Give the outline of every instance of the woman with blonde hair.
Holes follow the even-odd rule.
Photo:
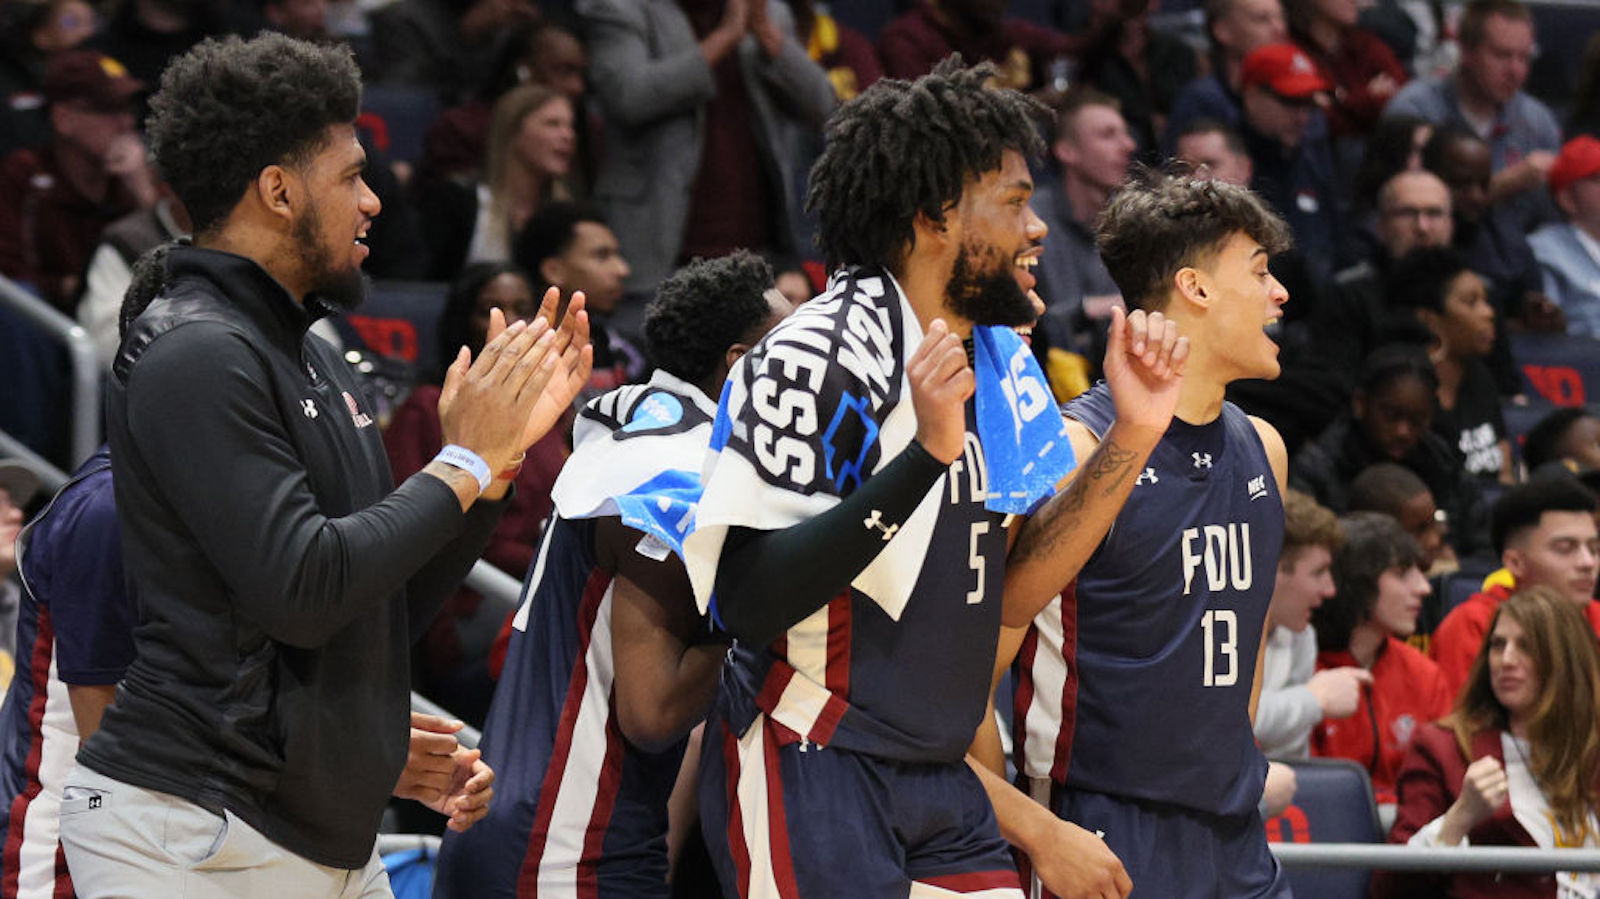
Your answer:
[[[419,204],[433,257],[431,271],[434,279],[452,280],[468,262],[509,262],[515,235],[542,206],[552,201],[573,199],[575,192],[570,181],[577,145],[573,104],[567,96],[544,84],[527,84],[509,90],[494,104],[482,178],[474,182],[446,181],[428,188]]]
[[[1498,607],[1487,638],[1450,716],[1419,731],[1398,780],[1399,808],[1389,840],[1415,846],[1504,845],[1550,848],[1600,848],[1600,645],[1574,602],[1543,587],[1516,592]],[[1529,897],[1589,897],[1600,895],[1600,874],[1561,872],[1554,875],[1463,872],[1452,874],[1384,874],[1375,877],[1374,896]]]

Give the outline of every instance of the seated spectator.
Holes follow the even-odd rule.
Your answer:
[[[1488,141],[1493,175],[1488,186],[1488,203],[1499,206],[1508,230],[1523,231],[1549,215],[1548,202],[1538,195],[1560,143],[1560,129],[1548,106],[1523,91],[1535,45],[1534,21],[1529,10],[1520,0],[1470,0],[1457,26],[1462,58],[1453,76],[1415,80],[1401,89],[1384,109],[1384,116],[1419,116],[1439,125],[1456,124]]]
[[[1422,170],[1422,151],[1433,131],[1432,123],[1417,116],[1397,116],[1379,120],[1367,136],[1365,148],[1359,165],[1352,180],[1352,210],[1358,216],[1365,216],[1376,210],[1379,191],[1393,176],[1401,172]]]
[[[492,602],[464,587],[450,598],[418,642],[412,671],[417,689],[472,724],[480,727],[492,696],[493,682],[488,669],[488,653],[510,607]],[[508,323],[520,319],[531,320],[539,308],[528,279],[519,269],[507,263],[479,263],[468,266],[452,286],[437,326],[438,359],[446,367],[465,346],[475,359],[485,342],[492,309],[500,308]],[[523,576],[532,562],[543,524],[552,509],[550,491],[567,455],[565,428],[557,427],[528,449],[515,480],[515,495],[497,525],[482,558],[514,578]],[[443,374],[441,369],[432,383],[418,384],[393,415],[383,440],[397,483],[422,469],[444,447],[438,407]]]
[[[1484,361],[1495,341],[1494,313],[1487,299],[1483,280],[1469,268],[1466,258],[1451,248],[1420,248],[1399,261],[1390,278],[1389,295],[1394,303],[1412,310],[1431,338],[1429,354],[1439,381],[1433,429],[1459,452],[1468,473],[1487,481],[1514,482],[1511,449],[1494,379]]]
[[[531,218],[514,245],[515,263],[532,276],[538,294],[553,286],[559,289],[562,297],[582,290],[586,298],[594,360],[589,382],[579,395],[582,402],[645,376],[647,364],[643,353],[609,326],[623,298],[623,285],[631,270],[608,223],[596,210],[567,203],[553,203]]]
[[[826,72],[840,103],[852,99],[884,75],[876,50],[870,40],[860,32],[840,23],[828,13],[818,9],[815,0],[787,0],[795,19],[797,34],[806,44],[808,56]]]
[[[169,192],[160,197],[150,208],[136,210],[109,225],[102,233],[86,268],[83,289],[75,316],[93,342],[103,366],[108,369],[120,344],[119,320],[123,299],[133,279],[133,268],[140,256],[159,245],[189,236],[193,226],[181,202]]]
[[[84,0],[13,0],[0,5],[0,159],[19,148],[38,148],[49,142],[51,135],[42,86],[49,56],[79,46],[93,34],[97,24],[94,7]]]
[[[1001,86],[1024,90],[1039,86],[1050,63],[1058,57],[1077,55],[1088,39],[1075,41],[1060,32],[1024,20],[1006,17],[1006,0],[917,0],[906,12],[886,24],[877,37],[877,50],[887,76],[911,81],[932,71],[935,64],[956,52],[969,63],[992,60],[999,70]],[[1093,36],[1102,34],[1117,22],[1114,18],[1096,18]]]
[[[1545,225],[1528,238],[1528,244],[1542,272],[1542,284],[1545,295],[1560,308],[1567,324],[1567,333],[1600,338],[1600,139],[1581,134],[1565,145],[1549,173],[1550,191],[1565,218],[1564,222]]]
[[[1108,28],[1082,51],[1078,75],[1080,83],[1091,85],[1117,99],[1131,135],[1137,143],[1140,159],[1147,164],[1157,164],[1165,157],[1160,142],[1178,92],[1197,76],[1197,61],[1194,51],[1179,37],[1151,29],[1149,22],[1149,5],[1140,2],[1139,9]]]
[[[1177,139],[1195,119],[1211,119],[1236,128],[1242,114],[1239,77],[1244,57],[1257,47],[1286,41],[1288,36],[1281,0],[1206,0],[1204,7],[1207,34],[1210,42],[1210,72],[1186,84],[1174,98],[1162,144],[1164,153],[1176,153]]]
[[[1452,549],[1446,541],[1446,528],[1431,492],[1421,478],[1405,467],[1393,462],[1380,462],[1365,469],[1351,483],[1349,512],[1374,512],[1391,516],[1416,541],[1421,552],[1419,567],[1426,573],[1432,573],[1441,561],[1448,567],[1455,568],[1456,562]]]
[[[1285,5],[1292,38],[1298,46],[1311,56],[1333,83],[1332,102],[1324,108],[1334,137],[1364,136],[1373,130],[1385,105],[1407,79],[1405,70],[1388,46],[1377,36],[1357,24],[1361,4],[1356,0],[1288,0]]]
[[[468,262],[509,262],[512,239],[545,203],[572,199],[566,177],[571,170],[576,147],[572,102],[548,86],[531,84],[512,89],[495,104],[483,177],[474,181],[459,179],[425,186],[418,206],[429,213],[422,218],[422,233],[431,253],[430,278],[451,281]]]
[[[1421,550],[1391,517],[1372,513],[1356,513],[1340,519],[1345,543],[1333,556],[1334,596],[1311,613],[1319,650],[1317,664],[1319,671],[1357,665],[1371,674],[1352,716],[1322,721],[1312,730],[1311,747],[1314,756],[1349,759],[1368,769],[1379,802],[1391,801],[1395,779],[1417,727],[1436,720],[1449,710],[1452,694],[1434,662],[1403,641],[1415,631],[1416,619],[1430,588],[1420,569]]]
[[[1474,654],[1467,683],[1444,722],[1422,724],[1397,778],[1398,808],[1389,842],[1427,848],[1463,845],[1591,849],[1600,845],[1600,650],[1569,602],[1547,591],[1537,588],[1518,592],[1496,610],[1488,628],[1490,636]],[[1600,873],[1517,874],[1481,871],[1453,873],[1378,873],[1371,894],[1379,899],[1436,895],[1463,897],[1580,897],[1600,892]]]
[[[489,74],[470,99],[441,111],[424,136],[422,157],[418,165],[417,182],[424,185],[452,178],[478,179],[483,169],[494,104],[507,92],[522,84],[543,84],[566,96],[574,106],[580,172],[585,183],[592,181],[592,137],[586,113],[584,75],[589,59],[574,24],[546,15],[533,22],[518,26],[506,36]]]
[[[1524,465],[1530,473],[1552,462],[1564,463],[1571,470],[1583,472],[1600,470],[1600,419],[1585,407],[1575,406],[1556,409],[1537,422],[1528,432],[1523,442],[1522,455]]]
[[[126,213],[155,204],[158,194],[157,182],[134,126],[134,101],[145,87],[115,60],[89,50],[71,50],[52,57],[44,85],[52,134],[51,143],[37,150],[20,149],[0,161],[0,275],[32,284],[47,301],[69,315],[74,310],[85,268],[102,230]]]
[[[1357,475],[1373,464],[1388,460],[1403,465],[1422,479],[1446,514],[1450,527],[1449,540],[1458,558],[1468,558],[1488,548],[1487,522],[1482,491],[1476,479],[1467,473],[1456,451],[1432,430],[1438,387],[1437,375],[1421,347],[1391,344],[1372,352],[1365,364],[1348,409],[1319,436],[1292,457],[1289,484],[1312,495],[1322,504],[1338,512],[1349,511],[1351,486]]]
[[[1057,109],[1056,132],[1050,151],[1059,176],[1045,182],[1031,204],[1048,226],[1053,239],[1045,241],[1039,263],[1037,291],[1048,309],[1041,320],[1051,345],[1095,358],[1089,337],[1104,328],[1087,325],[1086,320],[1102,322],[1110,317],[1112,306],[1122,303],[1120,293],[1101,259],[1094,238],[1094,223],[1111,195],[1124,181],[1136,146],[1113,98],[1093,88],[1076,87],[1067,91]]]
[[[1244,109],[1239,127],[1253,162],[1252,187],[1287,220],[1312,280],[1322,283],[1333,273],[1337,256],[1329,250],[1337,245],[1340,235],[1337,193],[1331,145],[1321,128],[1312,128],[1321,118],[1316,99],[1332,87],[1302,50],[1287,42],[1258,47],[1245,57],[1241,70],[1241,95]]]
[[[594,202],[614,229],[631,268],[624,303],[612,320],[617,331],[637,335],[645,300],[678,264],[692,257],[716,258],[738,248],[803,256],[810,230],[799,225],[804,138],[816,132],[837,101],[831,81],[797,40],[788,6],[776,0],[737,3],[708,0],[674,3],[633,0],[580,0],[577,6],[589,29],[592,87],[604,119],[606,153],[594,185]]]
[[[1371,683],[1371,675],[1355,665],[1316,671],[1317,639],[1311,624],[1312,612],[1336,594],[1330,569],[1333,555],[1343,540],[1336,517],[1305,494],[1291,489],[1284,494],[1285,522],[1284,542],[1267,619],[1268,635],[1262,663],[1261,692],[1253,727],[1262,751],[1272,758],[1303,758],[1308,757],[1311,729],[1325,718],[1345,718],[1356,710],[1363,685]]]
[[[1253,165],[1243,140],[1235,129],[1215,119],[1199,117],[1187,125],[1176,141],[1175,158],[1195,168],[1197,175],[1209,175],[1227,183],[1248,187],[1253,176]]]
[[[1493,544],[1513,581],[1511,586],[1497,585],[1475,594],[1448,614],[1434,633],[1429,650],[1453,691],[1467,681],[1470,666],[1483,641],[1495,609],[1513,592],[1540,586],[1568,599],[1587,618],[1594,633],[1600,636],[1600,605],[1593,601],[1600,545],[1595,522],[1596,496],[1569,476],[1536,480],[1507,490],[1496,502],[1491,513]]]

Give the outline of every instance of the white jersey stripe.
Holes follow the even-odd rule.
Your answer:
[[[52,642],[45,707],[38,729],[42,744],[38,776],[41,789],[27,807],[22,824],[22,840],[18,853],[18,899],[52,899],[56,890],[56,865],[59,842],[59,803],[64,780],[73,766],[79,740],[66,685],[58,677],[55,646]]]
[[[1062,599],[1058,595],[1034,618],[1033,627],[1039,631],[1036,642],[1037,648],[1028,673],[1033,689],[1025,720],[1022,773],[1029,777],[1049,778],[1056,763],[1058,739],[1062,726],[1062,704],[1067,675],[1066,664],[1060,652],[1064,637],[1062,622]]]
[[[767,762],[765,750],[765,717],[759,715],[738,742],[738,780],[735,793],[746,848],[749,855],[749,893],[744,899],[782,899],[773,866],[770,822],[773,811],[770,807]]]
[[[817,684],[827,684],[826,676],[829,624],[829,605],[824,605],[788,630],[786,634],[785,658],[799,675]]]

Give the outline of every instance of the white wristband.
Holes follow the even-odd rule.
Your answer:
[[[492,477],[488,464],[483,458],[474,452],[459,445],[452,444],[444,447],[435,458],[436,460],[455,467],[468,473],[476,479],[482,492],[490,486]]]

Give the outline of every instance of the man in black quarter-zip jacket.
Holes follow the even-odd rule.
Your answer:
[[[424,470],[395,489],[374,419],[350,367],[306,330],[315,319],[360,301],[365,234],[380,205],[360,177],[365,158],[352,127],[361,87],[350,51],[268,36],[203,43],[168,67],[147,128],[159,165],[195,220],[194,245],[174,248],[130,289],[108,400],[108,425],[127,570],[140,605],[135,660],[62,791],[61,834],[78,896],[387,896],[391,893],[373,845],[382,809],[407,758],[408,646],[483,550],[525,448],[552,426],[588,375],[587,325],[580,296],[560,329],[549,326],[556,297],[547,296],[544,319],[508,327],[495,315],[487,346],[475,361],[462,352],[447,377],[439,409],[447,446]]]

